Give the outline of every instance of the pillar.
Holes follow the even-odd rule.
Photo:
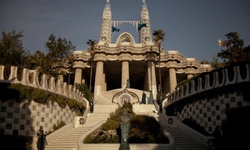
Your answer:
[[[121,87],[121,88],[125,88],[126,87],[127,79],[129,79],[129,62],[127,61],[123,61],[122,64],[122,77],[121,82],[122,80]]]
[[[102,86],[103,78],[102,80],[103,76],[103,71],[104,63],[102,61],[98,61],[96,64],[96,72],[95,79],[94,98],[95,96],[100,94],[102,90]]]
[[[170,68],[169,71],[169,80],[170,88],[170,92],[174,91],[177,84],[177,82],[175,68]]]
[[[82,84],[82,69],[80,68],[76,68],[75,75],[74,85],[75,84]]]
[[[153,95],[153,98],[156,99],[157,93],[156,77],[155,70],[155,66],[154,62],[150,61],[148,63],[148,69],[147,67],[148,75],[148,80],[149,90],[151,90]]]
[[[193,74],[188,74],[187,77],[187,79],[189,79],[193,77]]]

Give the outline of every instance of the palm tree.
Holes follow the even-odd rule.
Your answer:
[[[94,40],[89,39],[86,43],[90,46],[89,47],[88,50],[91,56],[91,66],[90,70],[91,68],[90,73],[90,80],[89,91],[91,91],[92,87],[92,74],[93,70],[92,72],[93,68],[93,63],[95,52],[95,50],[97,42]]]
[[[159,83],[160,93],[162,96],[162,90],[161,75],[161,69],[160,65],[161,57],[161,44],[164,39],[165,33],[162,29],[156,30],[158,31],[154,30],[153,34],[155,43],[158,47],[159,53],[158,66],[159,64]]]
[[[45,61],[46,57],[44,53],[38,50],[32,55],[27,55],[29,56],[25,57],[25,60],[27,64],[26,68],[27,67],[29,69],[34,69],[38,71],[38,72],[47,73],[46,70],[45,65]]]

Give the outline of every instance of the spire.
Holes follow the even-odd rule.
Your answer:
[[[104,8],[103,12],[102,21],[101,30],[100,34],[99,41],[110,43],[111,42],[111,38],[112,30],[111,32],[112,26],[112,18],[111,20],[112,15],[111,11],[111,7],[109,1],[111,0],[106,0],[105,8]]]
[[[142,8],[147,8],[147,6],[145,0],[142,0]]]
[[[141,28],[139,35],[140,39],[140,43],[149,42],[153,41],[152,40],[151,31],[150,23],[149,14],[145,0],[142,0],[142,6],[140,18],[140,24],[145,24],[146,26],[145,28]]]
[[[111,7],[110,6],[110,0],[106,0],[105,8]]]

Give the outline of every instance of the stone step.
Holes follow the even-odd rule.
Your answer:
[[[109,118],[111,112],[115,112],[117,106],[111,105],[95,105],[95,107],[94,112],[89,114],[87,120],[86,124],[85,124],[81,127],[77,128],[69,129],[59,136],[54,138],[53,140],[48,143],[50,144],[46,146],[45,150],[77,150],[77,143],[82,134],[84,133],[94,126],[99,123],[103,120],[107,120],[107,118]],[[135,109],[133,111],[138,113],[141,114],[153,114],[158,121],[160,122],[164,129],[165,130],[171,134],[175,140],[176,148],[176,150],[209,150],[209,148],[202,144],[191,136],[185,132],[180,129],[180,127],[172,127],[168,126],[166,121],[162,114],[156,114],[158,113],[152,111],[155,110],[155,106],[151,104],[152,105],[134,105],[133,109]]]
[[[117,107],[118,106],[109,105],[105,105],[99,106],[101,105],[95,105],[95,109],[94,112],[89,114],[88,117],[86,124],[85,124],[81,127],[69,129],[59,136],[55,137],[52,141],[49,141],[49,145],[46,145],[45,150],[77,150],[77,143],[82,134],[86,132],[91,128],[100,122],[100,121],[105,120],[111,115],[108,115],[112,112],[114,112]]]

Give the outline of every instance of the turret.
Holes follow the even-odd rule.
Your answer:
[[[104,10],[103,11],[102,22],[100,35],[99,40],[99,42],[104,43],[111,43],[112,26],[112,22],[111,7],[109,1],[110,0],[107,0],[105,6]]]
[[[146,24],[146,27],[141,28],[139,32],[139,37],[140,43],[148,42],[152,42],[152,38],[151,31],[150,23],[149,14],[145,0],[142,0],[142,7],[140,17],[140,24]]]

